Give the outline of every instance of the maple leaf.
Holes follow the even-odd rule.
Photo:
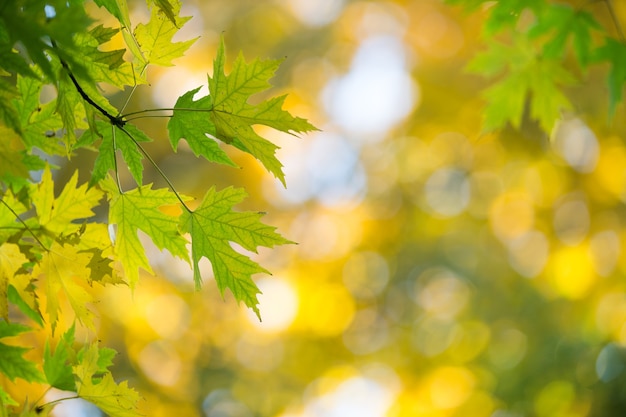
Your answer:
[[[544,0],[508,0],[504,1],[494,2],[489,9],[489,16],[483,29],[484,34],[487,38],[491,37],[505,28],[514,28],[525,10],[529,9],[537,14],[544,6]]]
[[[9,406],[16,406],[20,404],[12,398],[0,385],[0,406],[4,407]]]
[[[255,105],[247,103],[250,97],[271,87],[269,81],[274,75],[281,61],[256,59],[247,64],[241,53],[237,58],[229,75],[224,73],[225,59],[225,45],[222,37],[214,65],[213,77],[208,78],[209,95],[193,102],[192,97],[198,90],[192,90],[181,97],[174,108],[174,113],[168,124],[174,150],[180,138],[184,136],[196,154],[200,153],[211,161],[214,156],[210,152],[206,154],[201,152],[202,145],[211,151],[216,148],[208,144],[209,138],[203,137],[208,134],[218,139],[254,156],[278,179],[285,185],[282,165],[275,156],[278,146],[263,138],[254,131],[252,125],[263,125],[292,134],[318,130],[305,119],[293,116],[282,108],[286,96],[279,96]],[[197,127],[187,125],[192,119],[196,121],[200,116],[192,116],[187,113],[194,111],[208,112],[210,117]]]
[[[188,261],[187,242],[178,230],[178,217],[169,215],[160,210],[159,207],[180,203],[175,194],[166,189],[153,190],[151,184],[121,194],[110,178],[102,182],[102,186],[108,193],[110,201],[109,223],[118,225],[115,237],[115,252],[123,267],[129,283],[133,288],[138,280],[138,269],[142,268],[151,274],[152,270],[146,257],[144,248],[138,237],[138,229],[147,234],[159,249],[166,249],[175,256]]]
[[[46,382],[40,371],[36,368],[35,363],[25,359],[23,355],[31,349],[29,348],[0,343],[0,372],[7,376],[12,381],[19,378],[29,382]],[[10,323],[4,320],[0,320],[0,338],[12,337],[31,330],[28,326],[15,323]]]
[[[14,131],[3,125],[0,125],[0,137],[4,138],[0,142],[0,180],[9,183],[17,182],[19,178],[28,178],[28,168],[24,162],[25,150],[22,142],[19,137]]]
[[[28,274],[17,274],[12,277],[12,281],[8,288],[8,301],[18,307],[24,314],[35,322],[41,327],[44,325],[43,318],[39,310],[36,296],[33,289],[32,280]],[[28,284],[25,286],[21,286],[21,292],[19,288],[24,281]]]
[[[119,284],[123,282],[115,278],[111,265],[113,254],[113,246],[109,234],[108,225],[99,223],[89,223],[84,225],[84,231],[82,228],[76,247],[82,252],[87,252],[92,256],[88,266],[91,271],[90,279],[104,284],[112,283],[113,284]]]
[[[89,188],[86,183],[77,188],[78,172],[77,170],[66,184],[58,198],[54,199],[54,184],[50,170],[47,166],[43,173],[41,181],[38,185],[32,188],[31,197],[39,215],[39,222],[42,227],[56,235],[67,235],[76,232],[81,225],[75,223],[76,220],[90,217],[94,215],[93,208],[98,205],[103,195],[101,191],[95,188]]]
[[[165,2],[161,0],[157,7],[152,8],[150,19],[147,24],[138,24],[134,31],[134,37],[138,43],[141,51],[141,56],[135,57],[140,60],[139,73],[143,73],[147,65],[152,64],[164,66],[171,66],[173,60],[184,55],[185,52],[198,38],[180,42],[172,42],[173,37],[178,31],[191,17],[179,17],[178,14],[181,6],[179,1]],[[169,19],[174,16],[174,20]]]
[[[62,293],[66,297],[78,320],[88,328],[94,329],[93,314],[87,306],[92,301],[92,296],[81,284],[78,280],[91,276],[88,266],[91,256],[87,253],[79,252],[76,247],[69,245],[62,245],[55,242],[49,250],[43,254],[42,259],[35,266],[32,273],[33,277],[45,277],[45,288],[47,304],[46,308],[53,332],[56,326],[60,308],[60,301],[59,297]]]
[[[531,44],[525,38],[516,37],[512,46],[491,42],[488,50],[475,58],[467,67],[468,71],[492,76],[507,70],[506,75],[483,92],[488,104],[484,113],[483,130],[490,131],[504,127],[508,121],[515,129],[520,127],[527,100],[530,99],[531,107],[531,117],[537,120],[545,131],[550,131],[555,120],[559,117],[562,110],[571,108],[571,104],[565,95],[561,92],[560,86],[574,83],[574,77],[556,60],[546,59],[537,56]]]
[[[72,39],[76,32],[86,32],[91,20],[87,15],[85,8],[80,2],[71,2],[55,0],[47,1],[36,0],[25,3],[17,1],[3,2],[0,17],[0,25],[3,29],[2,42],[11,45],[19,42],[30,58],[50,80],[56,80],[56,74],[50,61],[51,49],[47,40],[54,39],[67,52],[77,53]],[[46,10],[51,6],[54,11],[54,18],[46,19]]]
[[[64,154],[65,150],[59,143],[58,139],[48,137],[48,133],[56,131],[63,128],[63,120],[57,112],[57,105],[55,100],[45,104],[40,104],[39,99],[43,85],[41,80],[28,77],[23,77],[18,75],[17,84],[19,95],[13,102],[19,116],[23,141],[29,151],[36,147],[50,154]]]
[[[28,260],[21,252],[18,245],[10,243],[7,243],[0,245],[0,317],[8,321],[8,289],[13,276],[15,276],[17,272]]]
[[[126,50],[122,49],[106,51],[99,50],[100,46],[110,41],[119,30],[98,25],[87,33],[77,34],[75,42],[77,46],[81,51],[81,56],[85,68],[89,77],[95,81],[103,81],[121,89],[125,86],[146,83],[143,78],[136,75],[130,62],[124,61],[123,56]]]
[[[75,354],[72,347],[74,341],[75,327],[73,324],[61,337],[58,342],[53,353],[50,347],[49,340],[47,340],[44,348],[43,369],[47,382],[51,386],[62,390],[71,391],[76,391],[76,385],[74,375],[72,371],[72,367],[68,366],[70,360]]]
[[[183,232],[189,233],[191,237],[192,258],[194,265],[194,279],[197,289],[202,284],[198,262],[205,256],[211,263],[217,285],[222,295],[226,288],[230,289],[237,300],[242,301],[259,316],[257,294],[261,293],[250,277],[255,273],[270,273],[246,256],[236,251],[230,246],[230,242],[237,243],[247,250],[255,252],[259,246],[270,247],[283,244],[292,243],[275,232],[275,228],[261,223],[260,219],[263,214],[252,212],[236,212],[231,209],[246,197],[245,191],[230,187],[218,192],[213,187],[208,191],[199,207],[192,212],[184,212],[180,218],[180,226]]]
[[[577,10],[569,5],[561,4],[552,4],[545,11],[536,25],[532,27],[528,34],[529,38],[536,38],[546,34],[550,34],[548,41],[544,44],[543,51],[544,58],[561,58],[564,52],[567,41],[571,37],[575,55],[582,68],[585,68],[589,62],[592,38],[591,33],[592,30],[601,30],[601,25],[595,20],[591,14],[582,10]]]
[[[79,94],[76,90],[68,75],[60,76],[57,86],[58,94],[56,101],[56,110],[62,121],[64,129],[66,133],[65,138],[66,149],[68,150],[72,147],[76,140],[76,134],[75,132],[77,128],[85,128],[86,124],[84,122],[85,114],[85,109]]]
[[[177,17],[178,12],[170,2],[169,0],[149,0],[162,11],[173,24],[177,26],[178,24],[176,20],[176,15]]]
[[[121,4],[127,5],[125,4],[125,0],[122,4],[120,0],[94,0],[95,4],[101,7],[105,8],[125,27],[130,27],[130,20],[127,7],[121,7]]]
[[[233,166],[237,166],[219,146],[218,143],[207,136],[216,137],[217,132],[215,126],[209,117],[204,112],[190,111],[184,109],[204,109],[207,111],[212,111],[212,100],[210,96],[206,96],[194,102],[193,97],[201,87],[198,88],[190,91],[179,97],[174,107],[173,115],[168,124],[169,135],[172,148],[176,151],[179,142],[181,138],[185,138],[189,146],[196,156],[204,156],[207,160]]]
[[[23,225],[17,225],[18,221],[16,217],[27,211],[28,209],[23,203],[18,200],[10,190],[7,190],[1,198],[2,202],[0,205],[0,244],[2,244],[10,237],[18,231],[22,229]]]
[[[16,132],[21,134],[21,128],[19,119],[19,115],[12,102],[12,100],[19,96],[15,87],[2,79],[0,79],[0,119],[4,125],[10,128]]]
[[[111,349],[99,349],[97,345],[92,344],[79,352],[79,363],[73,367],[73,372],[77,378],[76,384],[78,396],[96,405],[110,417],[139,417],[140,415],[137,410],[138,394],[135,390],[129,387],[126,381],[116,384],[110,372],[106,369],[110,364],[111,354],[116,352]]]
[[[611,64],[607,81],[609,91],[609,117],[613,117],[618,103],[622,102],[623,94],[623,86],[626,81],[626,45],[619,41],[606,37],[605,44],[597,49],[593,57],[594,61],[607,61]]]
[[[105,178],[110,170],[116,170],[115,151],[120,150],[131,174],[139,186],[142,184],[143,176],[143,155],[138,147],[138,143],[151,141],[151,139],[143,132],[132,124],[127,124],[122,128],[117,126],[113,126],[109,123],[104,121],[96,121],[95,128],[84,132],[77,144],[76,147],[88,146],[94,143],[97,139],[101,139],[101,142],[97,149],[98,153],[90,181],[89,185],[94,185]]]

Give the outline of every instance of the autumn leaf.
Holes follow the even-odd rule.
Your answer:
[[[53,331],[58,320],[60,308],[60,296],[64,296],[68,301],[77,319],[84,325],[90,329],[94,329],[93,314],[87,305],[93,302],[92,294],[85,289],[84,285],[90,277],[90,271],[88,266],[91,256],[87,253],[78,251],[76,247],[69,245],[62,245],[55,242],[49,250],[43,254],[41,261],[33,269],[33,277],[45,278],[45,289],[47,304],[46,309]]]
[[[116,384],[110,372],[106,369],[110,364],[110,360],[115,352],[111,349],[99,349],[96,344],[92,344],[82,350],[79,354],[79,363],[73,367],[73,372],[77,378],[76,384],[78,396],[96,405],[110,417],[139,417],[140,415],[137,411],[138,393],[133,389],[129,387],[126,381]]]
[[[0,245],[5,242],[13,235],[17,232],[23,229],[23,225],[21,225],[16,217],[21,215],[29,209],[8,189],[1,197],[0,208]]]
[[[24,264],[28,262],[28,259],[21,253],[18,245],[11,243],[5,243],[0,246],[0,318],[8,321],[8,294],[9,286],[13,278]]]
[[[66,184],[58,198],[54,199],[54,185],[50,169],[46,166],[40,183],[32,189],[31,197],[39,215],[39,224],[50,232],[59,235],[68,235],[77,231],[80,226],[75,220],[88,218],[94,216],[93,208],[98,205],[103,195],[101,191],[95,188],[89,188],[86,183],[77,187],[78,175],[77,170]]]

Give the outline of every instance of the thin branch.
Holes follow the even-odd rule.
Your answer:
[[[613,5],[612,0],[605,0],[605,2],[609,11],[610,15],[618,33],[621,42],[626,42],[626,38],[623,31],[618,19]]]
[[[96,109],[103,115],[110,120],[111,124],[121,127],[125,124],[123,117],[117,117],[112,115],[98,104],[84,91],[80,85],[69,67],[69,65],[63,60],[59,54],[56,54],[62,66],[66,71],[76,89],[83,99]],[[52,46],[57,49],[58,49],[56,42],[53,40],[51,40]]]
[[[158,165],[141,145],[140,143],[136,141],[132,135],[125,129],[122,127],[118,128],[127,135],[139,149],[154,167],[161,176],[166,182],[184,208],[187,212],[192,213],[192,211],[185,203],[182,198],[166,175],[161,169]]]
[[[33,231],[9,205],[1,198],[0,197],[0,202],[6,207],[24,227],[32,236],[35,240],[45,251],[49,251],[46,247],[38,238],[34,233]]]

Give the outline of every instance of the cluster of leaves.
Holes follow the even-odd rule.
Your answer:
[[[191,198],[179,194],[141,144],[152,140],[130,121],[149,115],[169,116],[168,131],[174,152],[183,138],[196,155],[213,162],[236,166],[218,142],[226,143],[255,157],[284,184],[282,166],[275,155],[277,146],[254,132],[252,125],[264,125],[292,134],[314,130],[313,125],[282,110],[284,95],[254,105],[247,103],[250,96],[267,89],[280,61],[257,59],[247,63],[240,54],[227,76],[224,42],[220,44],[208,84],[209,94],[194,101],[197,88],[181,96],[172,108],[127,113],[114,107],[98,88],[103,82],[123,90],[146,82],[149,65],[171,66],[195,41],[173,42],[173,36],[191,18],[179,16],[181,6],[178,0],[150,0],[151,15],[147,24],[132,25],[126,1],[96,0],[96,4],[114,16],[120,27],[104,27],[87,14],[83,0],[19,0],[1,3],[0,12],[0,338],[13,337],[35,329],[57,343],[53,352],[47,341],[39,361],[24,357],[29,348],[0,342],[0,372],[13,382],[15,378],[77,393],[77,397],[88,399],[111,416],[134,416],[138,395],[124,383],[117,384],[107,369],[115,352],[88,343],[78,350],[74,346],[74,325],[58,339],[58,327],[74,319],[88,329],[94,329],[92,285],[137,285],[140,269],[152,273],[138,230],[150,237],[156,246],[191,264],[197,288],[202,281],[197,263],[204,257],[210,261],[219,290],[228,289],[258,315],[258,289],[251,277],[267,270],[231,247],[231,241],[250,251],[290,242],[260,221],[262,213],[238,212],[232,208],[247,196],[241,188],[209,189],[197,207],[191,209]],[[82,147],[98,151],[89,183],[79,184],[77,171],[55,197],[53,172],[46,162],[52,156],[69,157]],[[171,188],[157,190],[142,182],[144,158],[157,169]],[[138,187],[123,191],[118,174],[118,158],[125,162]],[[13,415],[9,405],[19,405],[7,390],[0,386],[1,415]],[[108,223],[94,221],[94,208],[108,200]],[[50,407],[24,404],[19,415],[39,415]],[[54,86],[56,97],[44,103],[41,92],[46,85]],[[127,48],[111,50],[109,45],[120,33]],[[182,214],[176,215],[162,206],[178,205]],[[112,239],[109,232],[114,224],[117,229]]]
[[[623,85],[626,80],[626,42],[611,0],[578,2],[581,6],[546,0],[519,0],[488,2],[484,0],[446,0],[451,4],[461,5],[472,11],[484,6],[486,18],[482,34],[486,41],[487,49],[475,57],[468,65],[468,70],[486,77],[500,77],[483,92],[487,103],[484,115],[483,127],[485,131],[498,130],[509,124],[518,129],[526,117],[537,121],[543,130],[549,132],[564,111],[574,110],[573,105],[567,94],[567,88],[582,84],[592,65],[608,64],[609,117],[614,116],[617,106],[622,100]],[[595,12],[601,7],[612,20],[607,24],[601,24]]]

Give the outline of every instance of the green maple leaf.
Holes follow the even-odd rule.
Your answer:
[[[558,61],[537,56],[532,44],[525,37],[516,37],[511,46],[493,42],[489,44],[489,49],[475,58],[467,67],[468,71],[491,76],[505,72],[504,76],[483,92],[483,96],[487,99],[487,106],[484,113],[483,130],[490,131],[505,127],[508,122],[517,129],[521,126],[527,100],[530,100],[531,117],[537,120],[544,131],[550,131],[562,110],[571,108],[571,103],[562,92],[560,86],[572,84],[575,78]]]
[[[545,132],[550,132],[554,125],[555,121],[559,119],[563,110],[568,110],[572,108],[571,102],[563,93],[558,85],[572,85],[575,81],[574,76],[564,69],[558,61],[546,60],[540,60],[533,68],[529,69],[530,83],[529,88],[531,95],[531,117],[539,121],[540,125]]]
[[[56,235],[68,235],[77,231],[81,226],[75,223],[76,220],[90,217],[94,215],[93,208],[98,205],[104,193],[95,188],[89,188],[86,183],[77,188],[78,172],[77,170],[66,184],[58,198],[54,199],[54,184],[50,169],[46,166],[40,183],[32,188],[31,198],[37,210],[40,225],[50,232]]]
[[[55,0],[32,0],[27,2],[11,1],[4,2],[0,14],[0,25],[5,31],[5,41],[9,46],[19,42],[30,58],[50,80],[56,80],[56,74],[50,61],[50,56],[56,54],[56,48],[52,48],[47,40],[54,39],[60,47],[70,55],[77,53],[74,43],[73,34],[86,31],[91,22],[82,3],[73,1]],[[46,8],[54,8],[55,16],[51,19],[46,19]]]
[[[508,0],[502,1],[494,2],[489,9],[489,17],[485,23],[483,31],[485,36],[488,38],[505,29],[515,27],[522,13],[527,9],[533,11],[535,15],[541,15],[541,10],[545,5],[544,0]]]
[[[157,6],[151,10],[151,17],[147,24],[138,24],[134,31],[134,38],[137,42],[141,51],[141,56],[135,57],[140,60],[139,73],[143,73],[147,65],[152,64],[164,66],[171,66],[173,60],[184,55],[185,51],[195,42],[197,38],[191,40],[179,42],[172,42],[173,37],[178,31],[191,17],[179,17],[180,5],[179,0],[175,0],[171,2],[161,1]]]
[[[20,404],[12,398],[0,385],[0,407],[12,406],[16,406]]]
[[[68,366],[75,353],[72,347],[74,340],[75,328],[73,324],[60,338],[53,353],[47,340],[44,348],[43,369],[47,382],[51,386],[62,390],[71,391],[76,391],[76,385],[74,375],[71,366]]]
[[[23,355],[31,349],[17,346],[0,343],[0,371],[13,382],[17,377],[29,382],[46,382],[42,374],[37,368],[34,362],[25,359]],[[22,333],[30,331],[30,327],[15,323],[10,323],[4,320],[0,320],[0,338],[16,336]]]
[[[194,151],[199,154],[202,146],[215,150],[213,146],[208,144],[207,134],[248,153],[256,158],[275,176],[284,184],[285,182],[281,164],[275,156],[277,146],[257,134],[251,126],[256,125],[263,125],[292,134],[316,130],[314,126],[304,119],[293,116],[282,108],[286,96],[276,97],[252,106],[248,101],[250,97],[271,87],[269,81],[274,75],[281,61],[277,60],[268,60],[264,61],[257,59],[247,64],[241,53],[234,63],[230,75],[224,73],[225,61],[225,46],[222,38],[214,64],[214,76],[208,78],[209,95],[196,101],[191,100],[197,89],[187,93],[177,102],[168,126],[174,148],[182,136],[187,140]],[[198,111],[208,113],[208,118],[198,127],[189,127],[188,122],[201,116],[190,116],[187,112]],[[201,154],[211,160],[214,154]]]
[[[83,128],[87,127],[84,120],[86,114],[82,100],[69,76],[65,74],[64,76],[59,77],[57,88],[58,93],[56,101],[56,111],[61,118],[66,136],[65,143],[68,150],[72,147],[76,140],[76,134],[75,132],[78,127]]]
[[[38,77],[32,70],[20,54],[8,44],[4,44],[0,40],[0,69],[5,71],[4,75],[19,74],[23,76]]]
[[[173,116],[168,123],[168,128],[170,140],[172,147],[176,151],[180,139],[185,138],[196,156],[204,156],[207,160],[233,166],[237,166],[219,146],[217,142],[206,136],[216,137],[216,130],[215,126],[209,117],[203,112],[179,110],[175,109],[203,109],[207,111],[212,111],[212,101],[210,96],[206,96],[194,102],[193,97],[200,87],[186,93],[179,98],[175,104]]]
[[[548,34],[548,39],[544,45],[543,50],[543,56],[546,58],[562,58],[568,40],[571,36],[574,51],[577,59],[581,67],[585,68],[589,62],[591,53],[591,44],[592,40],[591,33],[592,30],[602,30],[601,26],[594,18],[591,14],[582,10],[577,10],[569,5],[561,4],[552,4],[542,13],[538,22],[528,33],[529,38],[536,38]]]
[[[175,194],[166,189],[153,190],[151,184],[143,186],[125,193],[120,193],[113,181],[109,178],[101,183],[103,188],[107,191],[110,199],[109,224],[117,224],[117,230],[115,238],[115,252],[124,269],[126,277],[132,288],[138,280],[138,269],[141,268],[151,273],[151,268],[145,254],[145,250],[137,235],[139,229],[148,235],[159,249],[166,249],[173,255],[188,261],[187,242],[178,230],[178,217],[166,214],[158,208],[167,205],[178,204],[179,201]]]
[[[18,307],[22,313],[37,323],[40,327],[44,326],[43,318],[39,310],[36,305],[32,306],[24,299],[28,297],[22,297],[18,289],[13,285],[9,285],[8,290],[8,301]],[[30,296],[30,299],[36,301],[36,299],[33,290],[27,289]],[[28,277],[27,275],[14,275],[13,278]]]
[[[231,247],[230,242],[237,243],[247,250],[255,252],[259,246],[270,247],[283,244],[292,243],[275,232],[275,228],[261,223],[260,219],[263,214],[252,212],[236,212],[231,209],[246,197],[245,191],[230,187],[218,192],[213,187],[208,191],[199,207],[192,212],[184,212],[180,218],[180,226],[182,231],[190,234],[191,238],[192,259],[194,264],[194,281],[198,289],[202,281],[198,264],[201,258],[205,257],[211,262],[214,275],[219,289],[222,294],[226,288],[230,289],[237,300],[242,301],[259,316],[257,294],[261,293],[250,277],[257,273],[268,273],[268,271],[246,256],[236,251]]]
[[[94,0],[95,4],[99,6],[107,9],[124,27],[129,28],[130,26],[130,20],[128,12],[128,8],[126,0]]]
[[[13,102],[19,116],[20,120],[22,139],[28,151],[35,147],[40,149],[49,154],[64,154],[65,150],[59,143],[59,139],[49,135],[63,128],[63,120],[57,112],[57,105],[55,100],[45,104],[40,104],[39,99],[43,84],[41,80],[29,77],[18,76],[17,80],[17,84],[19,95]]]
[[[43,254],[41,261],[36,264],[32,273],[34,277],[45,277],[45,290],[47,302],[46,310],[50,319],[52,330],[56,328],[60,307],[60,295],[64,296],[68,301],[78,320],[88,328],[94,329],[93,314],[87,305],[93,302],[92,295],[84,288],[83,283],[87,281],[90,276],[89,264],[91,256],[87,253],[78,251],[76,247],[69,245],[61,245],[55,242],[49,250]]]
[[[6,126],[12,129],[17,133],[21,133],[20,117],[12,101],[12,100],[19,97],[18,91],[10,84],[3,79],[0,79],[0,121]]]
[[[77,365],[72,368],[77,379],[76,384],[78,396],[96,405],[110,417],[139,417],[140,415],[137,410],[138,394],[135,390],[129,387],[126,381],[118,384],[114,381],[110,372],[106,369],[110,364],[112,357],[116,352],[111,349],[99,349],[97,345],[93,344],[79,352]]]
[[[97,149],[98,153],[90,181],[90,185],[94,185],[105,178],[110,170],[116,170],[115,153],[116,150],[120,150],[131,174],[139,186],[142,184],[143,176],[143,155],[138,146],[139,143],[152,141],[145,133],[131,124],[127,124],[122,128],[117,126],[113,126],[109,123],[104,121],[97,121],[94,128],[85,131],[75,147],[90,146],[98,139],[102,140]]]
[[[609,63],[610,67],[608,78],[609,98],[609,117],[613,118],[617,105],[622,101],[623,95],[623,86],[626,81],[626,47],[623,43],[612,38],[606,37],[604,45],[596,50],[593,59],[596,61],[605,61]]]
[[[99,49],[100,46],[110,41],[119,30],[98,25],[87,33],[80,33],[75,37],[77,46],[81,52],[81,58],[84,66],[90,78],[95,81],[103,81],[121,89],[129,85],[144,83],[146,81],[141,77],[137,77],[131,64],[123,59],[124,49],[105,51]]]

